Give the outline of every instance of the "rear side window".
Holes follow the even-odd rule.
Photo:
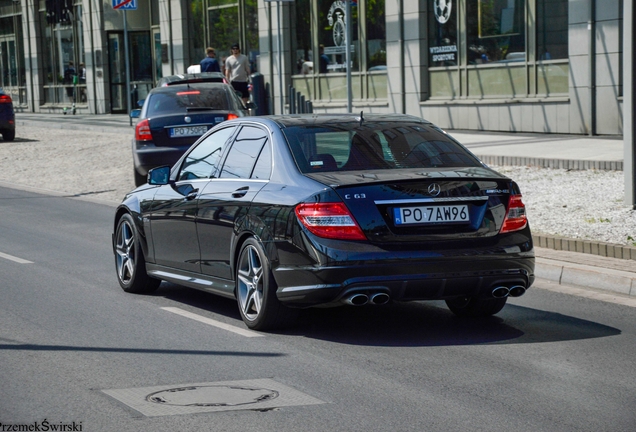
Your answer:
[[[209,109],[228,110],[230,106],[227,92],[222,88],[190,88],[181,86],[178,90],[173,87],[168,87],[171,91],[164,91],[152,94],[148,102],[146,117],[151,117],[157,115],[172,113],[185,113],[190,109],[204,108]]]
[[[392,123],[345,124],[338,124],[331,126],[300,126],[290,127],[283,130],[300,171],[304,173],[319,172],[413,168],[440,168],[481,166],[479,160],[463,147],[434,126],[426,124]]]
[[[257,159],[268,139],[265,131],[257,127],[245,126],[240,131],[226,158],[220,177],[223,178],[237,178],[248,179],[251,175]]]

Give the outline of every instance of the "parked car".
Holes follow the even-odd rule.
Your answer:
[[[132,145],[135,184],[139,186],[145,183],[148,170],[157,166],[175,163],[196,140],[213,126],[226,120],[246,116],[249,110],[229,84],[219,83],[190,83],[186,84],[176,84],[152,89],[144,101],[143,108],[131,111],[131,116],[139,119],[135,127],[135,134]]]
[[[236,299],[242,318],[249,329],[265,330],[291,324],[299,308],[342,305],[363,306],[415,300],[445,300],[450,310],[459,316],[482,317],[500,312],[509,296],[521,296],[535,279],[533,243],[520,190],[514,181],[486,166],[457,141],[430,122],[408,115],[306,115],[246,117],[224,122],[205,134],[174,166],[151,169],[148,184],[129,193],[116,211],[113,228],[113,246],[118,282],[126,292],[147,293],[157,289],[162,280]]]
[[[13,141],[15,137],[15,114],[12,99],[4,90],[0,89],[0,132],[5,142],[6,141]]]

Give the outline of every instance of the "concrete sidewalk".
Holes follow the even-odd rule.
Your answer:
[[[553,168],[623,170],[623,138],[578,136],[549,134],[531,134],[449,130],[448,132],[489,165],[527,165]],[[536,276],[566,286],[575,286],[636,298],[636,248],[594,242],[535,235]],[[16,113],[17,136],[21,127],[35,126],[74,130],[82,130],[120,133],[133,135],[134,130],[127,115],[108,114],[104,115],[76,115]]]

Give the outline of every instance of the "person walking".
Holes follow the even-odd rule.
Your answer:
[[[249,100],[248,82],[250,74],[250,68],[248,58],[240,52],[240,48],[238,44],[234,44],[231,48],[231,55],[226,58],[225,65],[225,69],[226,77],[236,91],[240,93],[242,98],[245,103]]]
[[[76,79],[77,73],[73,61],[69,61],[67,67],[64,72],[63,82],[67,85],[66,88],[66,92],[70,102],[75,103],[74,87],[75,83],[74,80]]]
[[[85,63],[81,62],[80,62],[79,66],[79,70],[78,74],[79,82],[80,102],[86,102],[87,100],[86,89],[86,70]]]
[[[206,56],[200,63],[201,72],[221,72],[219,64],[216,58],[216,53],[214,48],[208,47],[206,50]]]

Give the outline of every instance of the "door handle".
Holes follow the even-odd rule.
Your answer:
[[[235,198],[240,198],[245,196],[249,189],[249,188],[250,187],[246,186],[238,189],[232,193],[232,197]]]

